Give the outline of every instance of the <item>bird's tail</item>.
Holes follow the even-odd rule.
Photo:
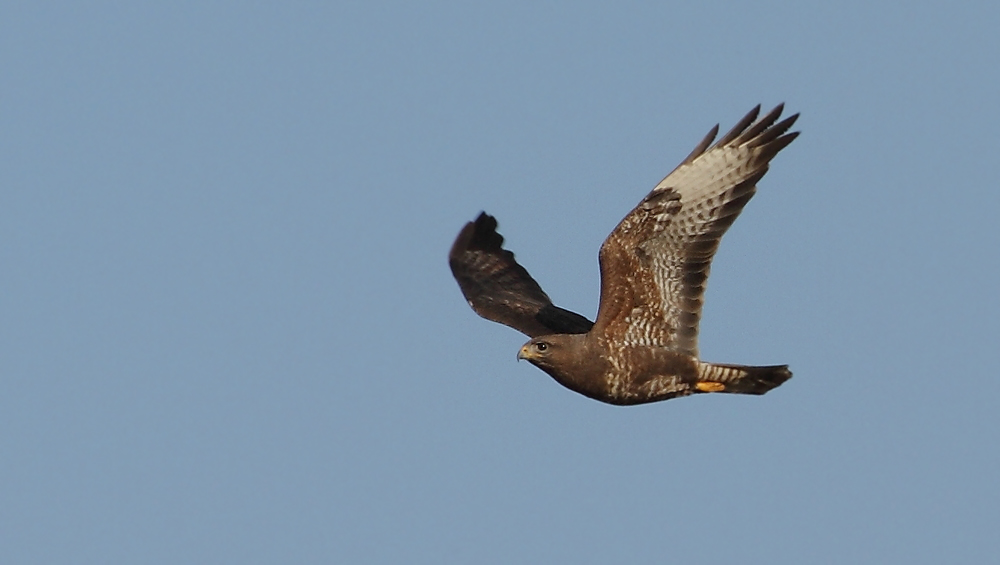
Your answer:
[[[769,366],[748,366],[719,364],[699,362],[698,369],[698,380],[695,385],[696,390],[700,392],[722,392],[729,393],[761,395],[779,386],[792,377],[787,365]]]

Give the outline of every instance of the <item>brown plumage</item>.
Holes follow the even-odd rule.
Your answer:
[[[517,358],[529,360],[567,388],[603,402],[624,405],[652,402],[702,392],[764,394],[792,377],[786,365],[759,367],[705,363],[698,358],[697,338],[704,291],[711,263],[721,238],[756,191],[756,184],[767,171],[770,160],[797,137],[798,132],[787,133],[799,114],[777,121],[784,107],[780,105],[758,121],[759,105],[712,146],[718,126],[618,224],[602,245],[599,255],[601,275],[600,304],[596,322],[554,305],[538,284],[502,245],[504,239],[496,232],[497,220],[484,213],[463,228],[448,255],[451,269],[471,307],[482,317],[513,327],[533,338],[521,348]]]

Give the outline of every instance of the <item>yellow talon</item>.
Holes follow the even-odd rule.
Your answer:
[[[722,383],[706,381],[700,381],[695,384],[698,391],[704,392],[721,392],[725,390],[725,385]]]

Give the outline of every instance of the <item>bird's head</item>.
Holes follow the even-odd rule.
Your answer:
[[[522,346],[517,355],[518,360],[527,360],[530,362],[542,361],[550,356],[553,348],[553,346],[551,338],[556,336],[547,336],[544,338],[537,338],[533,339]]]
[[[580,393],[596,398],[600,391],[594,388],[604,382],[596,376],[603,374],[606,368],[602,366],[602,358],[594,356],[591,343],[586,334],[557,334],[537,337],[524,344],[518,352],[517,359],[525,359],[548,374],[561,384]]]
[[[551,374],[553,370],[569,368],[580,354],[584,335],[568,334],[556,334],[534,338],[522,346],[517,355],[518,360],[524,359]]]

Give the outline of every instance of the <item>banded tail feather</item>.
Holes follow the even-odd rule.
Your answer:
[[[698,362],[698,381],[695,388],[700,392],[722,392],[729,393],[761,395],[779,386],[792,377],[787,365],[763,366],[748,366]]]

